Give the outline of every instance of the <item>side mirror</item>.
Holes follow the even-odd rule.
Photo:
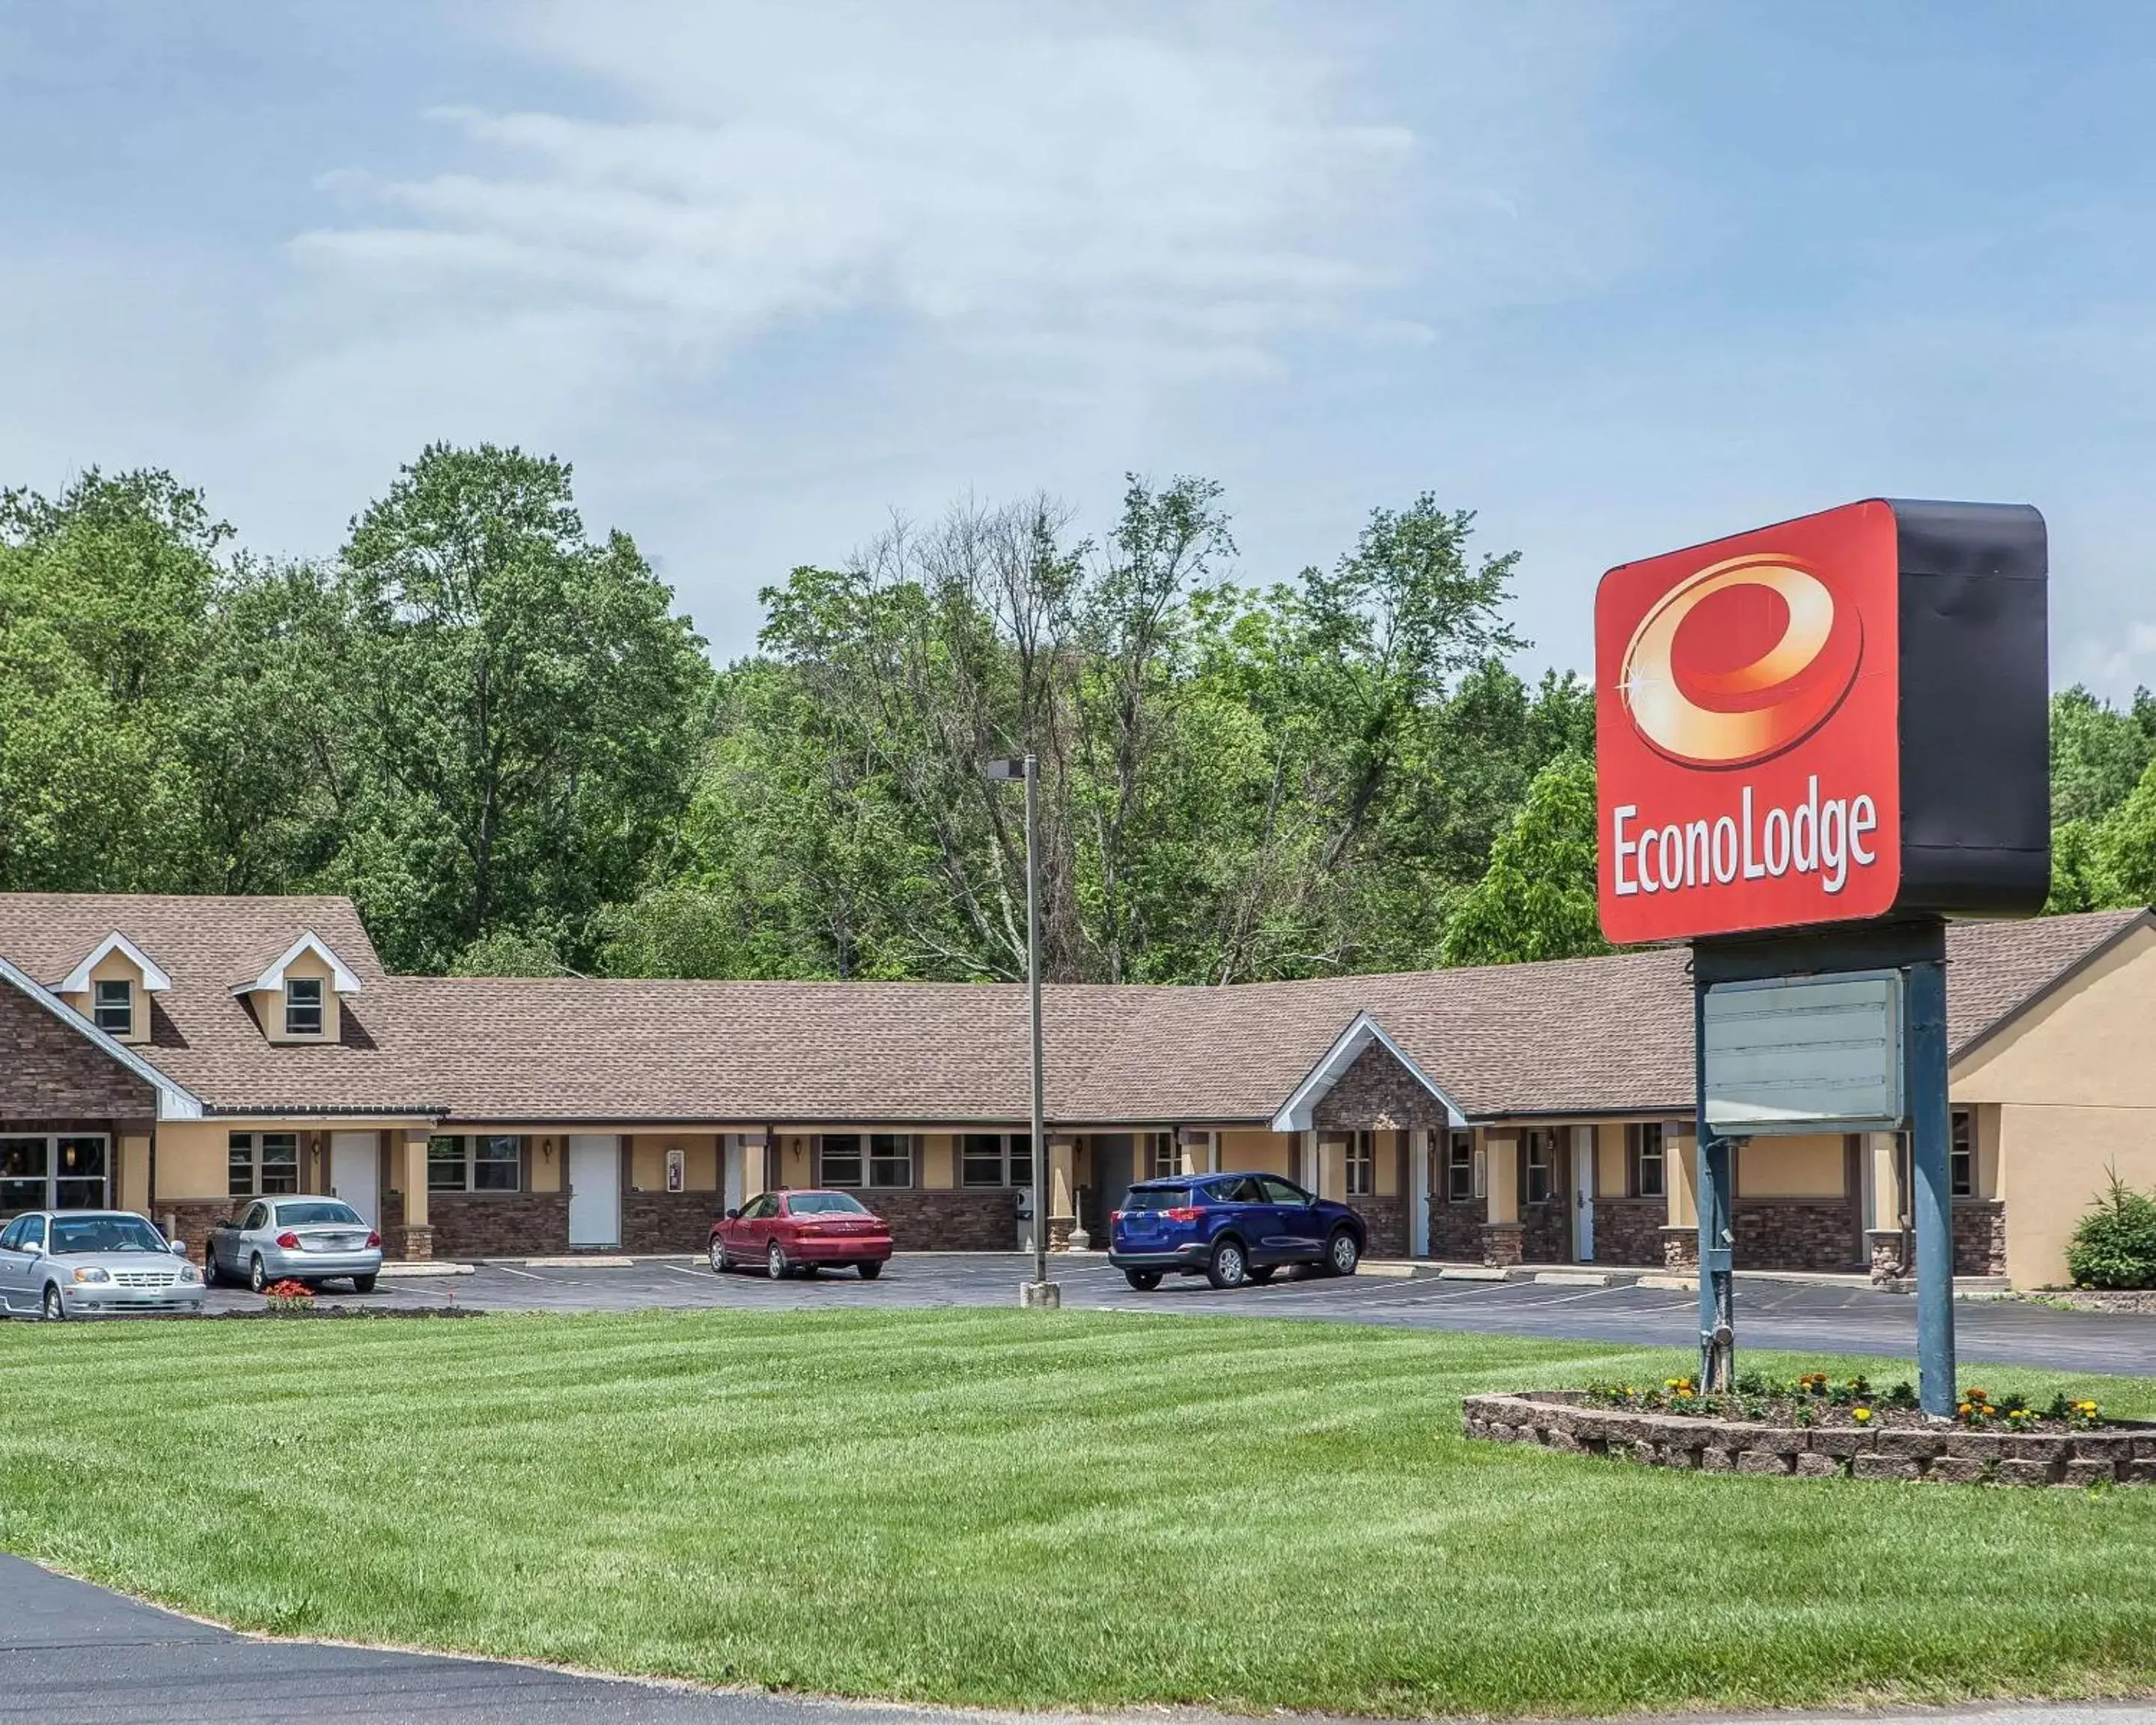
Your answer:
[[[731,1221],[738,1219],[742,1212],[737,1209],[728,1209],[724,1212],[725,1219]]]
[[[187,1255],[187,1247],[182,1240],[176,1238],[168,1242],[169,1251],[175,1256],[184,1259]]]

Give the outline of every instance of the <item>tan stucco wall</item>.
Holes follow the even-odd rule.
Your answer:
[[[150,1138],[146,1135],[123,1135],[118,1141],[115,1172],[117,1180],[110,1198],[115,1208],[133,1210],[147,1217],[150,1214]]]
[[[1839,1133],[1797,1137],[1759,1137],[1743,1143],[1736,1153],[1736,1195],[1742,1198],[1783,1197],[1834,1197],[1845,1194],[1844,1139]]]
[[[1295,1136],[1260,1130],[1231,1130],[1222,1132],[1220,1168],[1229,1171],[1271,1173],[1291,1178],[1296,1178]]]
[[[226,1200],[229,1185],[229,1133],[235,1129],[280,1129],[236,1127],[228,1122],[162,1122],[157,1128],[157,1202]]]
[[[633,1190],[665,1191],[667,1150],[678,1147],[684,1152],[685,1191],[711,1191],[718,1189],[719,1164],[716,1135],[672,1132],[629,1136],[630,1181]],[[542,1158],[535,1142],[533,1161],[535,1180]]]
[[[947,1189],[956,1185],[957,1173],[953,1136],[949,1134],[927,1134],[921,1140],[920,1163],[917,1177],[923,1186],[936,1189]]]
[[[1698,1222],[1697,1130],[1688,1126],[1684,1131],[1666,1131],[1665,1147],[1666,1189],[1668,1199],[1666,1225],[1696,1229]]]
[[[2076,1221],[2107,1188],[2108,1168],[2144,1191],[2156,1187],[2156,930],[2138,928],[1998,1034],[1956,1063],[1950,1089],[1955,1105],[1979,1105],[1979,1181],[1983,1181],[1988,1105],[1996,1105],[1992,1190],[2006,1206],[2009,1278],[2018,1287],[2064,1284],[2067,1278],[2064,1249]]]

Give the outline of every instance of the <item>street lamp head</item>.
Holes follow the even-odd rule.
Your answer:
[[[1023,782],[1026,776],[1024,757],[998,757],[988,760],[985,767],[986,777],[992,781]]]

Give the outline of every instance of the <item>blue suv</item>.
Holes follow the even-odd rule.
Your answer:
[[[1255,1173],[1219,1173],[1152,1180],[1132,1186],[1110,1219],[1110,1260],[1136,1290],[1151,1291],[1168,1274],[1204,1274],[1215,1290],[1266,1282],[1281,1265],[1311,1265],[1332,1275],[1353,1275],[1364,1250],[1365,1228],[1361,1218],[1344,1204],[1316,1197],[1278,1175]]]

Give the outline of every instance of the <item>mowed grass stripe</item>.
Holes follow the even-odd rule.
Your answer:
[[[1256,1321],[964,1310],[909,1313],[696,1313],[498,1317],[465,1322],[0,1326],[0,1540],[13,1551],[248,1628],[557,1660],[617,1671],[927,1700],[1041,1706],[1181,1701],[1382,1712],[1513,1712],[2143,1690],[2156,1683],[2156,1492],[2013,1492],[1686,1476],[1466,1443],[1457,1435],[1460,1396],[1476,1389],[1670,1373],[1680,1356],[1502,1337]],[[2092,1389],[2118,1411],[2151,1412],[2156,1385],[2005,1372],[1989,1388]]]

